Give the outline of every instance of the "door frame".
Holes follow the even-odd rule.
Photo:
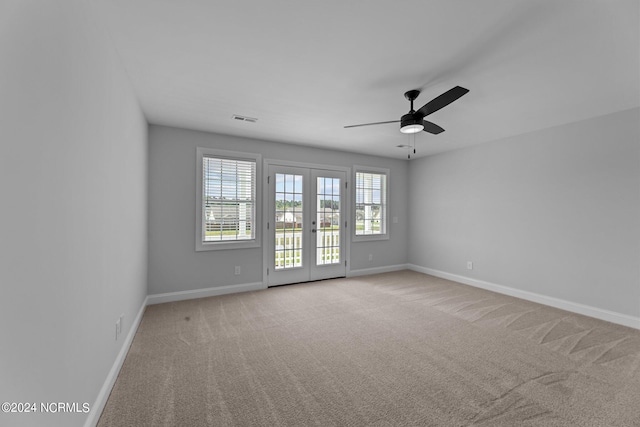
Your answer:
[[[269,266],[269,245],[267,223],[270,217],[269,206],[269,185],[267,181],[270,166],[274,166],[295,167],[311,169],[322,169],[332,171],[344,172],[347,185],[345,192],[345,203],[344,216],[343,220],[346,221],[344,247],[346,264],[345,273],[348,278],[350,274],[350,260],[351,238],[350,230],[352,226],[351,221],[352,190],[351,175],[352,169],[349,167],[343,167],[331,165],[290,161],[274,159],[263,159],[262,177],[263,183],[263,195],[262,199],[263,209],[262,221],[263,247],[262,263],[263,269],[263,284],[268,287],[269,280],[267,270]]]

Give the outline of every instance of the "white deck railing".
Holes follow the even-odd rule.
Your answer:
[[[275,240],[275,268],[278,269],[298,267],[302,267],[302,231],[284,232],[280,232],[276,231]],[[340,230],[320,231],[316,232],[316,265],[336,264],[340,262]]]

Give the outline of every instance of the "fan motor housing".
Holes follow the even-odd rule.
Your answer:
[[[418,124],[422,124],[422,119],[415,116],[414,113],[407,113],[401,117],[401,123],[400,127],[402,128],[409,125]]]

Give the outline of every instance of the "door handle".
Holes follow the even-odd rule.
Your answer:
[[[317,230],[315,229],[311,229],[312,234],[313,233],[316,233]]]

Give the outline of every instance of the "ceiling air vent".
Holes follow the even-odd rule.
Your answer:
[[[235,120],[249,122],[253,123],[257,122],[258,119],[235,114],[231,117]]]

